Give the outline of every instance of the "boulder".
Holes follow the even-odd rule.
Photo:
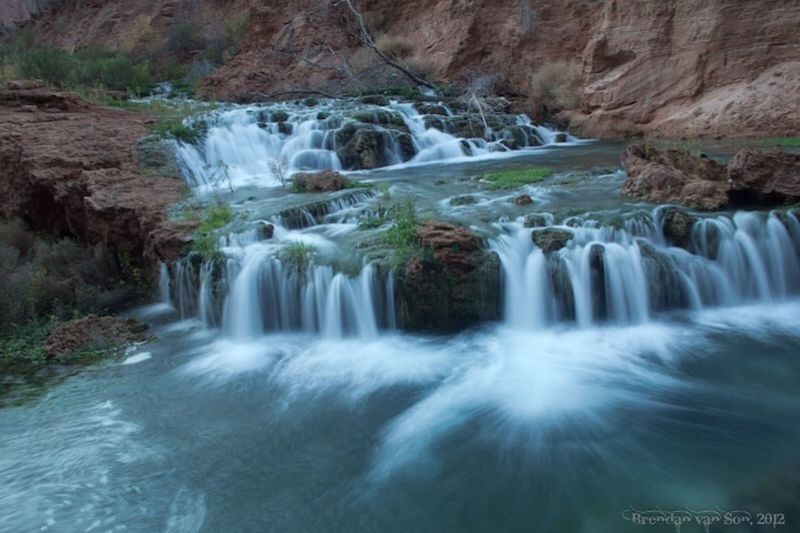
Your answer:
[[[327,170],[313,173],[298,173],[293,175],[293,190],[296,192],[325,192],[338,191],[344,189],[348,184],[347,178],[338,172]]]
[[[551,227],[549,228],[533,229],[532,236],[533,243],[545,253],[549,253],[557,251],[565,247],[568,242],[572,239],[574,235],[572,231],[560,228],[555,228]]]
[[[562,132],[559,132],[554,135],[553,139],[555,143],[563,143],[567,142],[568,138],[567,134]]]
[[[691,216],[682,210],[674,207],[669,207],[661,211],[661,217],[662,231],[669,242],[676,246],[684,248],[688,246],[694,224],[697,220],[696,217]]]
[[[728,164],[727,171],[731,189],[730,196],[734,204],[741,205],[777,205],[800,200],[800,154],[786,152],[780,149],[776,149],[765,151],[756,151],[746,148],[739,151]]]
[[[390,143],[387,137],[391,134],[386,131],[381,131],[372,126],[360,126],[352,123],[348,123],[337,131],[335,136],[338,156],[344,168],[350,170],[371,169],[389,165],[387,149]]]
[[[260,240],[268,240],[272,238],[274,234],[274,225],[270,223],[264,222],[260,222],[257,227],[257,235]]]
[[[728,185],[724,166],[707,158],[694,156],[686,150],[670,149],[661,151],[648,144],[637,144],[627,147],[622,156],[622,164],[627,176],[622,188],[624,193],[647,201],[665,203],[680,203],[696,209],[711,210],[718,209],[728,204]]]

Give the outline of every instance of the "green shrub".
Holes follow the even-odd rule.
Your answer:
[[[114,256],[101,244],[90,249],[69,238],[51,240],[35,235],[19,222],[0,222],[0,330],[40,321],[52,317],[59,319],[68,319],[80,314],[95,313],[100,314],[122,308],[137,297],[141,288],[136,286]]]
[[[76,80],[76,62],[74,56],[61,50],[52,48],[41,48],[24,53],[20,59],[19,70],[22,77],[40,79],[52,85],[63,88],[74,84]]]
[[[580,104],[580,91],[582,80],[581,64],[576,61],[559,61],[545,64],[530,77],[530,97],[536,104],[559,109],[576,109]]]
[[[193,237],[191,249],[207,258],[212,256],[218,252],[218,239],[215,232],[228,224],[233,220],[233,213],[227,205],[221,204],[208,207],[203,210],[201,219]],[[196,212],[188,214],[190,219],[196,216]]]
[[[277,256],[282,263],[297,269],[303,269],[308,266],[316,251],[313,245],[296,241],[288,244],[281,249]]]
[[[202,50],[206,48],[206,38],[201,27],[198,23],[191,21],[186,21],[173,24],[171,28],[167,46],[168,50],[178,54],[191,52],[197,50]]]
[[[159,136],[166,138],[170,137],[186,143],[194,143],[199,139],[200,135],[198,131],[186,126],[180,118],[172,117],[164,117],[159,120],[152,130]]]

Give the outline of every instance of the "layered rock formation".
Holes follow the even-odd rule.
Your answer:
[[[55,92],[22,83],[14,89],[0,91],[0,197],[0,217],[19,217],[32,227],[59,236],[70,236],[89,243],[104,242],[134,262],[143,259],[152,266],[158,259],[169,261],[178,256],[187,243],[193,226],[187,222],[173,222],[168,219],[167,208],[184,195],[185,187],[181,181],[147,174],[138,166],[137,140],[148,134],[143,115],[114,109],[93,107],[73,94]]]
[[[800,131],[800,25],[800,4],[794,0],[631,0],[425,0],[418,2],[390,2],[386,0],[362,0],[359,5],[373,33],[405,39],[411,47],[411,59],[429,71],[432,78],[444,83],[468,83],[477,79],[490,80],[501,93],[523,97],[528,94],[530,75],[543,65],[557,61],[573,61],[582,64],[581,107],[566,114],[585,136],[604,137],[644,133],[662,136],[724,136],[791,135]],[[174,28],[192,13],[210,33],[221,19],[250,12],[250,25],[239,52],[205,82],[206,95],[222,99],[259,98],[300,90],[337,88],[352,83],[353,68],[379,62],[357,39],[352,16],[343,2],[302,0],[185,2],[176,0],[88,2],[50,10],[37,20],[41,41],[71,49],[89,45],[129,47],[148,41],[166,42]],[[521,103],[521,110],[532,111],[537,102]],[[13,18],[9,7],[0,21]]]
[[[776,149],[768,151],[741,150],[726,166],[702,156],[696,156],[685,150],[679,149],[659,150],[648,144],[639,144],[628,147],[622,155],[622,164],[627,176],[622,189],[626,194],[652,202],[667,203],[680,203],[696,209],[711,210],[732,207],[762,207],[778,206],[800,200],[800,155]]]

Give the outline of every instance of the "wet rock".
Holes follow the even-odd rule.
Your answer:
[[[568,137],[566,133],[560,132],[554,135],[553,139],[555,143],[564,143],[568,141]]]
[[[389,165],[387,150],[388,144],[387,137],[389,133],[385,131],[379,131],[372,126],[361,127],[349,123],[336,132],[337,154],[344,168],[350,170],[371,169]]]
[[[293,126],[291,123],[287,122],[279,122],[278,121],[277,126],[279,133],[287,135],[291,135],[293,131]]]
[[[358,98],[359,102],[364,104],[380,106],[385,106],[389,105],[389,100],[385,95],[368,95]]]
[[[682,210],[674,207],[668,207],[661,212],[662,228],[664,235],[673,245],[685,248],[688,246],[694,224],[697,220],[696,217],[692,217]]]
[[[260,240],[268,240],[272,238],[274,234],[274,225],[270,223],[260,222],[257,227],[257,235]]]
[[[512,150],[516,150],[524,147],[528,145],[528,137],[525,131],[519,126],[513,126],[503,130],[502,134],[503,144],[508,148]]]
[[[448,116],[449,114],[447,108],[443,105],[438,103],[424,102],[415,102],[415,107],[420,114],[425,115],[429,115]]]
[[[542,213],[534,213],[536,214],[531,214],[525,217],[523,226],[528,228],[543,227],[550,225],[553,223],[552,217]]]
[[[349,183],[346,177],[337,172],[327,170],[325,171],[310,173],[300,173],[294,174],[292,178],[293,184],[293,190],[296,192],[327,192],[343,190]]]
[[[790,153],[780,149],[776,149],[765,151],[756,151],[749,149],[742,149],[732,158],[727,167],[728,176],[731,186],[730,196],[733,204],[745,206],[751,205],[770,206],[793,202],[800,200],[800,154]]]
[[[317,113],[317,120],[325,120],[329,118],[330,116],[331,115],[327,112],[322,111]]]
[[[149,174],[182,180],[183,176],[175,155],[175,151],[169,141],[155,135],[148,135],[138,140],[137,147],[139,164],[143,171]]]
[[[685,150],[659,150],[648,144],[638,144],[627,147],[622,156],[622,165],[628,175],[621,190],[626,194],[649,201],[663,203],[680,203],[696,209],[711,210],[727,206],[729,187],[724,166],[712,160],[695,156]]]
[[[540,248],[543,252],[548,253],[554,252],[564,248],[567,244],[574,236],[573,232],[565,229],[557,228],[543,228],[541,229],[536,229],[532,231],[532,239],[534,244]]]
[[[664,311],[679,308],[684,308],[689,304],[684,293],[683,287],[677,274],[678,270],[669,256],[661,253],[651,244],[643,239],[636,239],[642,257],[642,261],[647,279],[652,282],[647,284],[648,288],[648,299],[655,311]]]
[[[478,202],[477,198],[471,195],[464,195],[460,196],[452,197],[449,202],[451,206],[462,206],[467,205],[474,204]]]
[[[396,134],[395,141],[398,145],[401,157],[403,162],[409,161],[411,159],[416,155],[416,150],[413,138],[410,134],[404,133]]]
[[[397,273],[398,291],[398,314],[404,326],[410,329],[427,329],[450,330],[463,328],[483,320],[492,319],[499,317],[499,261],[496,254],[485,251],[481,239],[467,229],[442,222],[429,222],[417,228],[417,237],[420,251],[412,256]]]
[[[594,311],[594,320],[604,320],[608,317],[605,275],[604,254],[605,250],[602,244],[592,244],[589,253],[589,261],[592,307]]]
[[[133,319],[126,319],[110,316],[101,317],[94,315],[90,315],[84,318],[70,321],[61,325],[48,337],[44,349],[45,356],[49,360],[57,359],[60,363],[68,363],[83,352],[90,351],[107,350],[109,353],[131,343],[144,341],[148,326]]]
[[[515,205],[519,206],[523,206],[533,204],[533,200],[530,195],[526,194],[522,194],[522,195],[517,196],[513,201]]]
[[[280,110],[274,111],[270,114],[270,122],[285,122],[289,120],[289,115],[287,112]]]

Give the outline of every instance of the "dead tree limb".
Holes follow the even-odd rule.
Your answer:
[[[353,15],[359,28],[360,39],[364,45],[371,49],[386,63],[400,72],[419,85],[426,87],[435,91],[437,90],[436,86],[418,76],[382,51],[376,44],[372,38],[367,28],[362,15],[351,0],[338,0],[334,5],[344,3],[349,9]]]

